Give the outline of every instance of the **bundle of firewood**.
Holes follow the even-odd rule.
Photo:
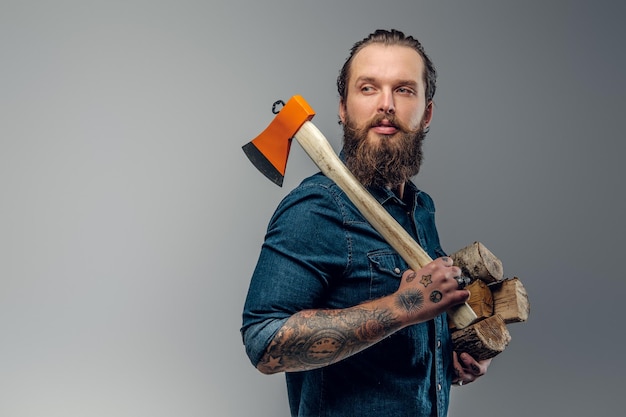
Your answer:
[[[503,270],[501,261],[497,258],[483,245],[479,242],[475,242],[451,255],[455,265],[461,268],[463,275],[471,279],[470,284],[466,287],[471,293],[468,303],[477,316],[476,320],[466,328],[458,329],[449,321],[454,349],[459,352],[467,352],[478,360],[491,358],[502,352],[512,339],[507,328],[507,324],[527,321],[530,311],[527,293],[519,278],[503,278]]]

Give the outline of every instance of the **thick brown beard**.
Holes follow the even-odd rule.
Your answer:
[[[426,131],[422,126],[417,131],[412,131],[403,125],[391,115],[379,115],[373,119],[362,128],[357,128],[347,117],[344,124],[344,141],[343,150],[347,167],[364,186],[397,186],[405,183],[419,172],[423,160],[422,146]],[[367,138],[370,128],[380,123],[381,119],[387,119],[400,130],[395,134],[381,136],[375,144]]]

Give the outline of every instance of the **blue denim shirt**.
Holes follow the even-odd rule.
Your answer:
[[[345,308],[390,294],[397,290],[402,274],[409,267],[363,217],[336,184],[320,173],[305,180],[282,201],[271,219],[244,306],[242,333],[246,351],[252,363],[256,366],[277,331],[291,315],[304,309]],[[443,416],[447,414],[452,373],[452,346],[445,314],[425,323],[406,327],[367,349],[335,364],[310,371],[285,373],[292,416],[394,416]],[[370,189],[371,193],[418,242],[432,258],[443,256],[434,219],[434,206],[430,197],[410,183],[405,190],[406,204],[385,188]]]

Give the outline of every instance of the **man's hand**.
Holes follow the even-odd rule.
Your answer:
[[[480,361],[476,361],[472,356],[467,353],[461,353],[453,352],[453,363],[455,375],[452,381],[454,385],[462,386],[473,382],[478,378],[485,375],[492,359],[487,359]]]
[[[453,260],[447,256],[436,259],[417,271],[409,270],[404,272],[398,289],[395,294],[399,315],[405,324],[411,324],[428,321],[454,306],[465,302],[469,297],[469,291],[459,288],[459,284],[456,279],[461,276],[461,269],[453,265]]]

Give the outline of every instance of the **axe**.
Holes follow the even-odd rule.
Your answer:
[[[295,95],[288,101],[264,131],[253,140],[242,147],[245,153],[256,168],[268,178],[281,187],[284,176],[292,139],[295,138],[319,169],[339,186],[366,219],[399,254],[412,270],[418,270],[433,260],[364,187],[345,166],[324,136],[311,121],[316,113],[301,96]],[[449,318],[458,329],[465,328],[478,318],[467,302],[453,307],[448,312]]]

